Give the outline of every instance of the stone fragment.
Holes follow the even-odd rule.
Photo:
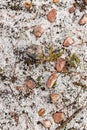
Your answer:
[[[66,47],[71,46],[69,45],[73,44],[73,42],[74,42],[72,38],[68,37],[64,40],[63,46],[64,45]]]
[[[36,84],[34,80],[32,79],[27,79],[25,83],[25,86],[30,89],[32,90],[33,89],[36,87]]]
[[[31,10],[32,8],[32,3],[30,2],[25,2],[24,5],[26,9]]]
[[[56,19],[57,12],[56,9],[52,9],[47,15],[47,19],[51,22],[54,22]]]
[[[55,103],[59,100],[60,96],[58,94],[54,93],[53,93],[49,95],[51,96],[50,97],[53,103]]]
[[[69,9],[69,13],[74,13],[76,9],[77,8],[73,6]]]
[[[38,111],[38,115],[41,116],[43,116],[45,112],[45,110],[46,109],[42,108]]]
[[[48,88],[52,88],[55,83],[57,79],[57,73],[53,73],[48,79],[47,84],[46,84]]]
[[[49,119],[45,119],[45,121],[44,119],[42,123],[45,128],[50,128],[52,124],[50,120]]]
[[[59,123],[64,120],[65,116],[65,113],[61,112],[57,112],[52,115],[52,116],[54,120],[55,123]]]
[[[58,3],[60,1],[58,0],[53,0],[53,3]]]
[[[40,25],[36,25],[38,26],[35,26],[34,31],[34,35],[37,37],[41,37],[44,32],[44,28]]]
[[[64,58],[58,58],[56,64],[56,68],[57,72],[62,72],[63,68],[65,67],[66,61]]]
[[[87,14],[84,14],[80,20],[79,23],[81,25],[83,25],[87,23]]]
[[[16,89],[20,92],[24,92],[25,91],[25,87],[21,86],[16,86]]]

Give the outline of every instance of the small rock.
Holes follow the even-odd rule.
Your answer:
[[[31,90],[35,88],[36,86],[35,81],[33,79],[30,79],[26,80],[25,84],[27,88],[31,89]]]
[[[87,14],[84,14],[80,20],[79,23],[81,25],[83,25],[87,23]]]
[[[64,120],[65,116],[65,113],[61,112],[57,112],[52,115],[52,116],[54,120],[55,123],[59,123]]]
[[[59,72],[61,72],[65,66],[66,62],[67,61],[63,58],[58,58],[56,64],[56,70]]]
[[[52,88],[55,83],[57,79],[57,73],[53,73],[48,79],[47,84],[46,84],[48,88]]]
[[[55,103],[59,100],[60,96],[58,94],[54,93],[53,93],[49,95],[51,96],[50,97],[53,103]]]
[[[20,92],[24,92],[25,91],[25,87],[21,86],[16,86],[16,89]]]
[[[34,31],[34,35],[37,37],[41,37],[44,32],[44,30],[42,26],[41,25],[37,25],[36,27],[35,25]]]
[[[54,22],[56,18],[57,13],[56,9],[53,9],[48,13],[47,18],[50,22]]]
[[[45,120],[44,119],[42,123],[45,128],[50,128],[52,124],[50,120],[46,119]]]
[[[58,3],[60,1],[58,0],[53,0],[54,3]]]
[[[25,2],[24,5],[26,9],[31,10],[32,8],[32,3],[30,2]]]
[[[66,48],[67,47],[72,44],[74,43],[72,42],[74,42],[72,38],[68,37],[67,37],[64,42],[63,44]]]
[[[42,108],[38,111],[38,115],[41,116],[43,116],[45,112],[45,110],[46,109]]]
[[[69,9],[69,13],[74,13],[76,9],[77,8],[73,6]]]

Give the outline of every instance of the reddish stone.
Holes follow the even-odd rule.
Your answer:
[[[25,83],[26,87],[30,89],[34,89],[36,86],[35,82],[31,79],[25,81],[27,82]]]
[[[62,112],[57,112],[52,115],[53,118],[55,123],[59,123],[64,120],[65,116],[66,115]]]
[[[52,88],[57,79],[57,75],[58,74],[54,73],[48,78],[47,85],[47,87],[50,88]]]
[[[56,18],[57,12],[55,9],[53,9],[48,13],[47,18],[50,22],[54,22]]]
[[[84,14],[80,20],[79,23],[81,25],[83,25],[87,23],[87,14]]]
[[[67,47],[72,44],[74,43],[72,42],[74,42],[72,38],[68,37],[64,40],[63,46],[64,45],[66,47]]]
[[[59,72],[61,72],[65,66],[66,62],[67,61],[63,58],[58,58],[56,64],[56,70]]]

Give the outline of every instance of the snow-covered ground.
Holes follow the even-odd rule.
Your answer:
[[[38,124],[38,121],[42,121],[45,119],[50,119],[52,123],[50,130],[55,130],[59,124],[55,124],[51,114],[62,109],[63,113],[64,111],[67,117],[73,114],[78,108],[82,106],[86,106],[74,119],[67,124],[66,128],[61,129],[64,130],[87,130],[87,89],[83,87],[73,84],[73,82],[77,82],[83,84],[83,86],[87,86],[87,28],[87,24],[80,26],[78,22],[84,13],[87,13],[87,8],[81,11],[79,6],[74,13],[70,14],[68,10],[72,6],[75,1],[73,0],[60,0],[59,4],[54,4],[52,0],[32,0],[33,5],[33,9],[29,12],[24,6],[25,0],[0,0],[0,130],[45,130],[46,128],[40,124]],[[64,53],[62,57],[66,58],[66,52],[72,53],[70,54],[76,53],[80,59],[81,62],[77,68],[73,68],[69,70],[72,73],[59,73],[58,76],[57,82],[54,88],[48,89],[46,85],[47,80],[51,73],[55,71],[55,63],[48,62],[44,65],[42,64],[35,66],[35,64],[31,64],[27,65],[23,62],[23,58],[19,61],[21,55],[16,55],[14,52],[21,49],[22,51],[27,48],[32,44],[41,45],[47,46],[52,45],[59,49],[63,49]],[[40,80],[41,84],[30,93],[26,94],[21,93],[15,88],[18,86],[23,86],[25,82],[27,76],[31,76],[37,83],[37,77],[41,76]],[[45,31],[43,35],[39,38],[36,38],[34,34],[33,35],[33,30],[35,25],[42,25]],[[50,23],[47,19],[47,15],[49,11],[53,8],[57,10],[57,17],[54,23]],[[50,103],[49,95],[54,92],[60,94],[60,99],[56,105]],[[63,48],[63,43],[66,37],[70,36],[74,40],[74,44],[66,48]],[[46,112],[41,118],[38,114],[39,108],[45,108]],[[74,104],[68,108],[65,106],[71,103],[76,100],[76,104]],[[20,7],[16,9],[12,7],[15,6],[14,5]],[[77,99],[75,99],[79,92],[80,93]],[[13,80],[15,76],[15,82]]]

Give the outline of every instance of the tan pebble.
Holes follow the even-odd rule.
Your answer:
[[[16,86],[16,89],[20,92],[21,92],[25,91],[25,87],[21,86]]]
[[[53,0],[54,3],[58,3],[60,1],[58,0]]]
[[[45,112],[45,110],[46,109],[42,108],[38,111],[38,115],[41,116],[43,116]]]
[[[74,13],[76,9],[77,8],[73,6],[69,9],[69,13]]]
[[[30,2],[25,2],[24,5],[26,8],[27,9],[32,9],[32,3]]]
[[[56,18],[57,13],[56,9],[53,9],[48,13],[47,18],[50,22],[54,22]]]
[[[31,79],[27,80],[26,80],[25,84],[27,88],[32,89],[34,89],[36,86],[35,82]]]
[[[34,31],[34,35],[37,37],[41,37],[41,36],[44,32],[44,30],[42,26],[41,25],[37,25],[36,27],[35,25]]]
[[[74,43],[72,42],[74,42],[72,38],[68,37],[64,40],[63,46],[64,45],[66,47],[67,47],[72,44]]]
[[[62,72],[63,68],[65,67],[66,61],[64,58],[58,58],[56,64],[56,68],[57,72]]]
[[[64,120],[65,116],[65,113],[61,112],[57,112],[52,115],[53,118],[55,123],[58,123]]]
[[[55,103],[59,100],[60,96],[58,94],[54,93],[53,93],[49,95],[51,96],[50,97],[53,103]]]
[[[79,23],[81,25],[83,25],[87,23],[87,14],[84,14],[80,20]]]
[[[49,128],[50,128],[52,124],[50,120],[49,119],[45,119],[45,121],[44,119],[42,123],[44,127]]]
[[[57,73],[53,73],[48,79],[47,84],[46,84],[48,88],[52,88],[57,79]]]

